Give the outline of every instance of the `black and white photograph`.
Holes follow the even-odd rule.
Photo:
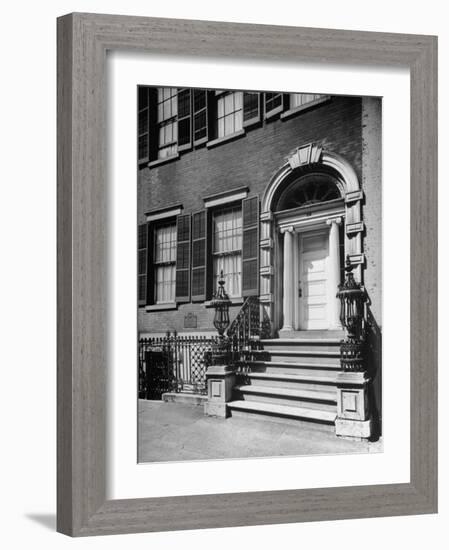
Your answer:
[[[2,537],[4,549],[92,549],[273,550],[281,545],[318,550],[389,549],[396,540],[408,550],[445,547],[449,514],[449,482],[444,465],[449,459],[449,408],[442,396],[449,382],[442,332],[449,329],[444,206],[449,203],[449,185],[438,185],[438,172],[449,144],[449,125],[444,124],[449,88],[449,39],[443,2],[402,4],[383,0],[365,6],[358,1],[278,2],[141,1],[9,2],[3,12],[2,161],[2,302]]]
[[[295,93],[144,86],[138,86],[138,251],[138,459],[140,463],[190,460],[382,452],[382,231],[382,100],[378,97],[333,96],[316,93]]]

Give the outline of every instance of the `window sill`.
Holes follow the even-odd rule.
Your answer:
[[[184,145],[178,145],[178,153],[180,153],[192,150],[192,144],[191,142]]]
[[[201,146],[206,144],[208,140],[207,136],[205,137],[204,137],[194,141],[194,145],[196,149],[197,148]]]
[[[279,105],[281,106],[277,107],[270,111],[265,113],[264,118],[265,120],[269,120],[275,118],[273,117],[277,117],[278,114],[282,112],[283,108],[283,105]]]
[[[171,156],[160,159],[155,160],[148,163],[148,167],[152,168],[169,162],[176,160],[180,158],[180,156],[178,153],[175,155],[171,155]]]
[[[207,147],[210,148],[214,147],[226,142],[232,141],[244,135],[245,135],[245,130],[242,129],[232,134],[215,139],[207,143]]]
[[[170,303],[158,304],[151,305],[148,305],[145,307],[146,311],[157,311],[172,310],[177,309],[177,304],[174,302]]]
[[[285,120],[301,112],[305,111],[314,107],[320,104],[327,102],[331,99],[331,96],[323,96],[323,97],[307,103],[303,105],[298,106],[288,110],[281,114],[280,119]]]
[[[243,127],[244,129],[248,129],[252,128],[257,125],[260,124],[261,120],[260,116],[259,115],[255,117],[253,117],[253,118],[243,122]]]
[[[243,305],[244,301],[244,299],[239,297],[235,298],[230,298],[231,303],[231,307],[234,306]],[[213,306],[213,300],[209,300],[204,302],[204,306],[207,308],[212,308]]]

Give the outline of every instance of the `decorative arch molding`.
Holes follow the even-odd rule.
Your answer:
[[[350,261],[353,266],[355,278],[362,282],[362,266],[365,262],[362,247],[362,235],[364,228],[361,204],[363,193],[356,173],[352,166],[340,155],[327,151],[317,144],[311,143],[304,146],[298,147],[286,158],[286,162],[274,174],[266,188],[261,202],[260,279],[260,299],[263,305],[265,315],[273,319],[272,305],[274,301],[275,292],[273,278],[276,264],[274,246],[277,236],[277,229],[274,214],[276,210],[277,198],[281,192],[286,190],[291,183],[298,180],[294,176],[308,173],[312,170],[316,171],[331,172],[337,176],[339,189],[345,204],[345,255],[349,256]]]
[[[264,193],[262,201],[262,212],[272,211],[273,207],[273,199],[276,193],[285,183],[289,183],[290,176],[296,171],[299,173],[307,167],[326,167],[331,169],[337,173],[340,177],[342,186],[341,190],[346,202],[361,200],[363,196],[356,173],[350,164],[344,158],[339,155],[323,150],[322,147],[314,144],[310,144],[305,146],[296,148],[287,158],[286,162],[273,176]]]

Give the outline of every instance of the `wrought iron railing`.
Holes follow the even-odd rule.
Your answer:
[[[139,397],[149,399],[161,399],[162,394],[166,392],[184,392],[202,394],[206,393],[206,371],[210,360],[212,348],[217,344],[218,337],[214,336],[180,336],[175,332],[161,337],[155,337],[143,338],[139,340]]]
[[[261,319],[261,310],[263,314],[258,297],[254,296],[249,296],[245,301],[230,327],[227,334],[231,351],[231,360],[237,368],[239,374],[244,376],[247,371],[248,362],[252,357],[254,351],[262,348],[260,338],[266,338],[270,336],[271,326],[268,318],[264,314]]]
[[[231,348],[233,352],[239,352],[245,349],[249,346],[256,340],[260,339],[260,307],[258,298],[255,296],[247,297],[240,310],[227,331],[227,335],[231,344]]]

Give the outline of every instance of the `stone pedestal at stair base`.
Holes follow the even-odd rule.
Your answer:
[[[367,390],[370,380],[366,373],[362,372],[342,372],[337,375],[337,417],[335,422],[336,436],[363,439],[369,438],[372,434],[372,420],[370,414],[370,409]]]
[[[209,367],[206,372],[207,394],[207,400],[204,405],[204,414],[210,416],[214,416],[226,418],[228,414],[226,403],[232,400],[232,394],[236,381],[236,377],[235,370],[231,367],[227,365],[215,365]]]

